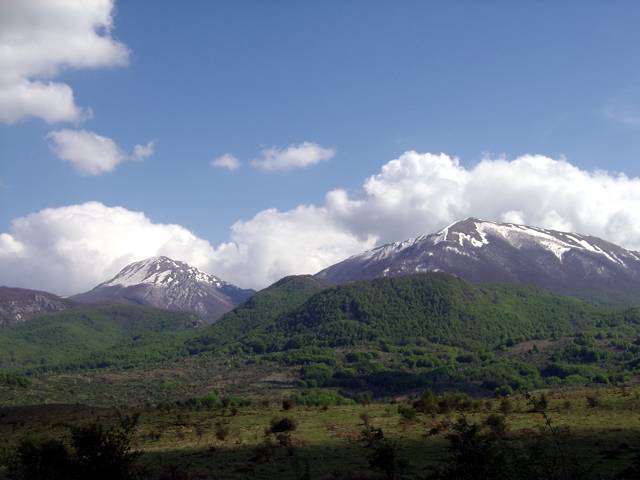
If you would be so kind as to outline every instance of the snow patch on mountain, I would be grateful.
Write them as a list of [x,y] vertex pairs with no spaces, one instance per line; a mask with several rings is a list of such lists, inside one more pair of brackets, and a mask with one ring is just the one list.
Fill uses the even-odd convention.
[[215,276],[202,271],[185,263],[173,260],[167,257],[159,256],[130,264],[118,273],[115,277],[108,281],[100,285],[103,286],[121,286],[125,287],[142,284],[166,285],[170,284],[180,278],[184,279],[189,279],[196,282],[212,285],[218,288],[228,284]]

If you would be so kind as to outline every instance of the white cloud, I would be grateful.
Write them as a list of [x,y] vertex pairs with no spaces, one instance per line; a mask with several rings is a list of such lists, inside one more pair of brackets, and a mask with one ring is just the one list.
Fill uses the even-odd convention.
[[422,154],[410,151],[384,165],[381,170],[364,181],[361,191],[352,194],[340,189],[328,192],[324,204],[319,206],[304,206],[288,211],[265,210],[249,220],[237,223],[232,229],[230,242],[217,248],[209,269],[250,286],[263,286],[287,273],[311,273],[370,246],[434,232],[457,220],[472,216],[493,220],[516,222],[595,235],[633,249],[640,249],[640,179],[599,171],[585,171],[567,162],[537,155],[526,155],[513,160],[487,158],[472,168],[466,168],[456,159],[444,154]]
[[180,226],[153,224],[144,214],[93,203],[46,210],[15,220],[10,231],[0,235],[0,283],[43,288],[65,293],[79,291],[107,278],[128,262],[153,255],[164,254],[184,260],[241,286],[260,288],[288,274],[311,273],[377,244],[434,232],[452,222],[469,216],[516,222],[595,235],[640,251],[640,179],[601,171],[585,171],[567,162],[537,155],[527,155],[512,160],[486,158],[473,167],[465,167],[449,155],[406,152],[399,157],[385,164],[378,173],[367,178],[359,192],[351,193],[339,189],[328,192],[323,205],[302,205],[287,211],[268,209],[232,226],[229,241],[215,247]]
[[310,142],[304,142],[298,145],[291,145],[286,148],[282,149],[275,147],[262,150],[260,157],[252,161],[251,165],[263,171],[284,171],[299,168],[305,168],[329,159],[335,156],[335,149],[322,147],[316,143]]
[[231,154],[230,153],[226,153],[210,161],[210,165],[217,168],[223,168],[227,169],[231,171],[237,170],[241,165],[241,161]]
[[50,132],[47,136],[51,143],[50,147],[54,154],[59,158],[70,163],[79,172],[86,175],[99,175],[113,171],[117,165],[128,159],[135,160],[141,160],[153,154],[154,148],[154,142],[149,142],[145,145],[135,145],[131,155],[127,156],[113,140],[90,131],[65,129]]
[[558,160],[539,155],[527,155],[511,160],[486,158],[472,168],[465,168],[455,159],[443,154],[438,155],[407,152],[383,166],[381,172],[366,179],[361,194],[351,197],[344,190],[336,190],[327,194],[326,205],[334,220],[357,235],[375,234],[381,242],[391,241],[434,231],[448,223],[469,216],[498,220],[516,220],[521,223],[593,234],[635,249],[640,249],[640,179],[601,171],[585,171],[562,159]]
[[158,255],[164,255],[187,262],[198,267],[205,266],[214,253],[210,244],[179,225],[154,223],[141,212],[133,212],[120,207],[109,207],[97,202],[47,209],[13,220],[10,232],[0,234],[0,284],[48,290],[60,294],[71,294],[87,290],[116,274],[122,267],[131,262]]
[[51,142],[51,148],[55,155],[61,159],[70,163],[78,172],[88,175],[100,175],[114,170],[117,165],[125,160],[126,156],[113,140],[90,131],[59,130],[48,133],[47,137]]
[[37,117],[49,122],[80,121],[91,112],[76,105],[71,87],[63,83],[51,82],[52,78],[69,68],[80,69],[125,65],[128,60],[128,48],[112,37],[114,9],[114,0],[85,0],[76,2],[67,0],[3,0],[0,4],[0,122],[11,123],[30,117]]
[[284,213],[273,209],[263,210],[250,220],[236,222],[231,229],[231,241],[217,247],[208,266],[208,270],[232,282],[258,288],[263,287],[287,275],[313,273],[348,256],[373,247],[375,238],[360,239],[334,223],[326,209],[312,206],[300,206]]
[[31,82],[26,80],[16,84],[2,85],[0,82],[0,122],[9,123],[28,117],[38,117],[50,123],[73,120],[80,120],[91,115],[90,110],[83,110],[75,105],[72,89],[68,85],[50,82]]
[[134,146],[134,148],[131,157],[134,160],[143,160],[149,157],[154,154],[155,148],[155,142],[150,140],[147,144],[143,145],[138,144]]

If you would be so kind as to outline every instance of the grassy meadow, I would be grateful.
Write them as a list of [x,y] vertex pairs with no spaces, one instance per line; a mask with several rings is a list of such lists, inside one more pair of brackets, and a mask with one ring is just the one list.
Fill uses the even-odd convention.
[[[134,466],[143,479],[203,479],[280,478],[284,479],[373,478],[464,478],[446,471],[455,461],[457,450],[452,447],[459,419],[464,418],[468,425],[482,426],[477,434],[496,439],[496,451],[527,453],[540,451],[547,468],[559,459],[570,471],[567,478],[615,478],[631,466],[640,452],[640,388],[575,389],[545,393],[546,405],[535,406],[542,393],[535,394],[530,400],[519,394],[506,399],[459,399],[445,406],[446,396],[438,397],[433,409],[426,409],[417,398],[397,398],[384,403],[332,405],[297,405],[293,402],[223,399],[210,405],[185,403],[141,408],[139,422],[132,436],[132,449],[141,453]],[[135,413],[130,410],[58,404],[52,405],[7,407],[0,409],[0,447],[4,466],[0,478],[7,478],[7,467],[19,444],[27,440],[41,442],[47,439],[68,441],[71,428],[92,423],[110,426],[116,425],[120,416]],[[295,427],[284,432],[270,432],[273,419],[289,418]],[[392,453],[377,463],[373,456],[382,449]],[[497,427],[487,425],[488,418],[501,419]],[[559,469],[552,478],[565,478]]]

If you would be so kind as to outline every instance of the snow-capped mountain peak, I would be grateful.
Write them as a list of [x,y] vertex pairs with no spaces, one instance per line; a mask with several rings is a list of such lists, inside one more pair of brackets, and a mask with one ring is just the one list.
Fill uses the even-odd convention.
[[121,286],[125,287],[129,286],[142,284],[169,285],[174,282],[188,280],[212,285],[218,288],[228,284],[215,276],[207,273],[180,261],[176,261],[164,256],[157,256],[133,263],[127,266],[118,273],[115,277],[100,286]]
[[219,278],[180,261],[163,256],[159,256],[132,263],[126,266],[113,278],[100,284],[91,291],[74,296],[73,299],[85,303],[134,303],[181,311],[196,313],[205,320],[214,321],[253,294],[253,290],[245,290],[224,281]]
[[[614,251],[621,248],[597,238],[574,233],[570,233],[510,223],[500,223],[478,219],[472,217],[453,224],[437,233],[433,243],[435,244],[446,241],[456,242],[462,247],[466,246],[478,248],[482,248],[490,243],[489,237],[497,237],[518,248],[528,245],[536,245],[555,255],[561,262],[565,253],[575,249],[604,256],[611,261],[626,267],[624,260],[618,257]],[[626,251],[634,260],[640,260],[640,256],[636,252]]]
[[384,245],[354,256],[320,272],[318,276],[337,283],[353,280],[431,271],[444,271],[472,281],[512,283],[527,283],[548,288],[568,291],[576,289],[609,288],[623,288],[629,290],[640,288],[640,253],[628,250],[601,239],[591,236],[510,223],[500,223],[471,217],[452,224],[435,233]]

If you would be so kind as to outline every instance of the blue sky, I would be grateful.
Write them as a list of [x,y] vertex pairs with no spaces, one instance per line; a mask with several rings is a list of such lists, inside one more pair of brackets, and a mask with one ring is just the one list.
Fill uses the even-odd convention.
[[[10,232],[12,220],[49,207],[62,207],[92,201],[145,213],[154,223],[177,223],[215,246],[230,239],[230,226],[271,207],[286,212],[302,204],[322,206],[328,190],[344,188],[356,199],[365,179],[405,151],[444,153],[457,158],[468,170],[488,155],[514,159],[529,153],[561,160],[589,173],[599,169],[640,176],[640,56],[636,55],[640,40],[640,5],[636,2],[535,1],[525,2],[494,2],[234,1],[217,2],[121,1],[116,6],[112,36],[130,49],[128,64],[104,68],[64,68],[53,79],[72,87],[77,105],[93,110],[92,118],[79,123],[28,118],[0,125],[0,231]],[[125,151],[154,139],[155,153],[141,162],[124,162],[104,175],[84,176],[56,156],[45,138],[49,132],[65,128],[91,131],[112,139]],[[335,157],[308,168],[265,173],[248,165],[264,148],[297,145],[305,141],[336,150]],[[208,162],[229,151],[244,164],[236,171],[212,168]]]
[[[629,2],[565,2],[562,6],[544,2],[405,2],[132,2],[118,3],[114,35],[133,51],[129,67],[66,72],[61,78],[73,86],[78,104],[91,106],[95,117],[82,126],[116,139],[124,148],[147,139],[157,140],[156,154],[146,162],[127,165],[99,178],[80,176],[54,157],[43,138],[52,127],[37,119],[0,127],[0,177],[7,186],[1,192],[0,224],[6,229],[13,218],[44,208],[92,200],[144,211],[157,221],[181,223],[216,243],[225,239],[231,223],[270,206],[284,209],[321,200],[327,190],[336,186],[354,189],[385,162],[407,149],[455,154],[467,165],[478,161],[485,152],[515,156],[526,153],[562,154],[579,166],[639,174],[640,130],[605,116],[606,105],[640,81],[639,33],[640,5]],[[261,146],[282,146],[307,140],[336,148],[335,158],[312,169],[267,175],[248,168],[232,173],[209,168],[208,161],[228,151],[245,160],[256,157]]]

